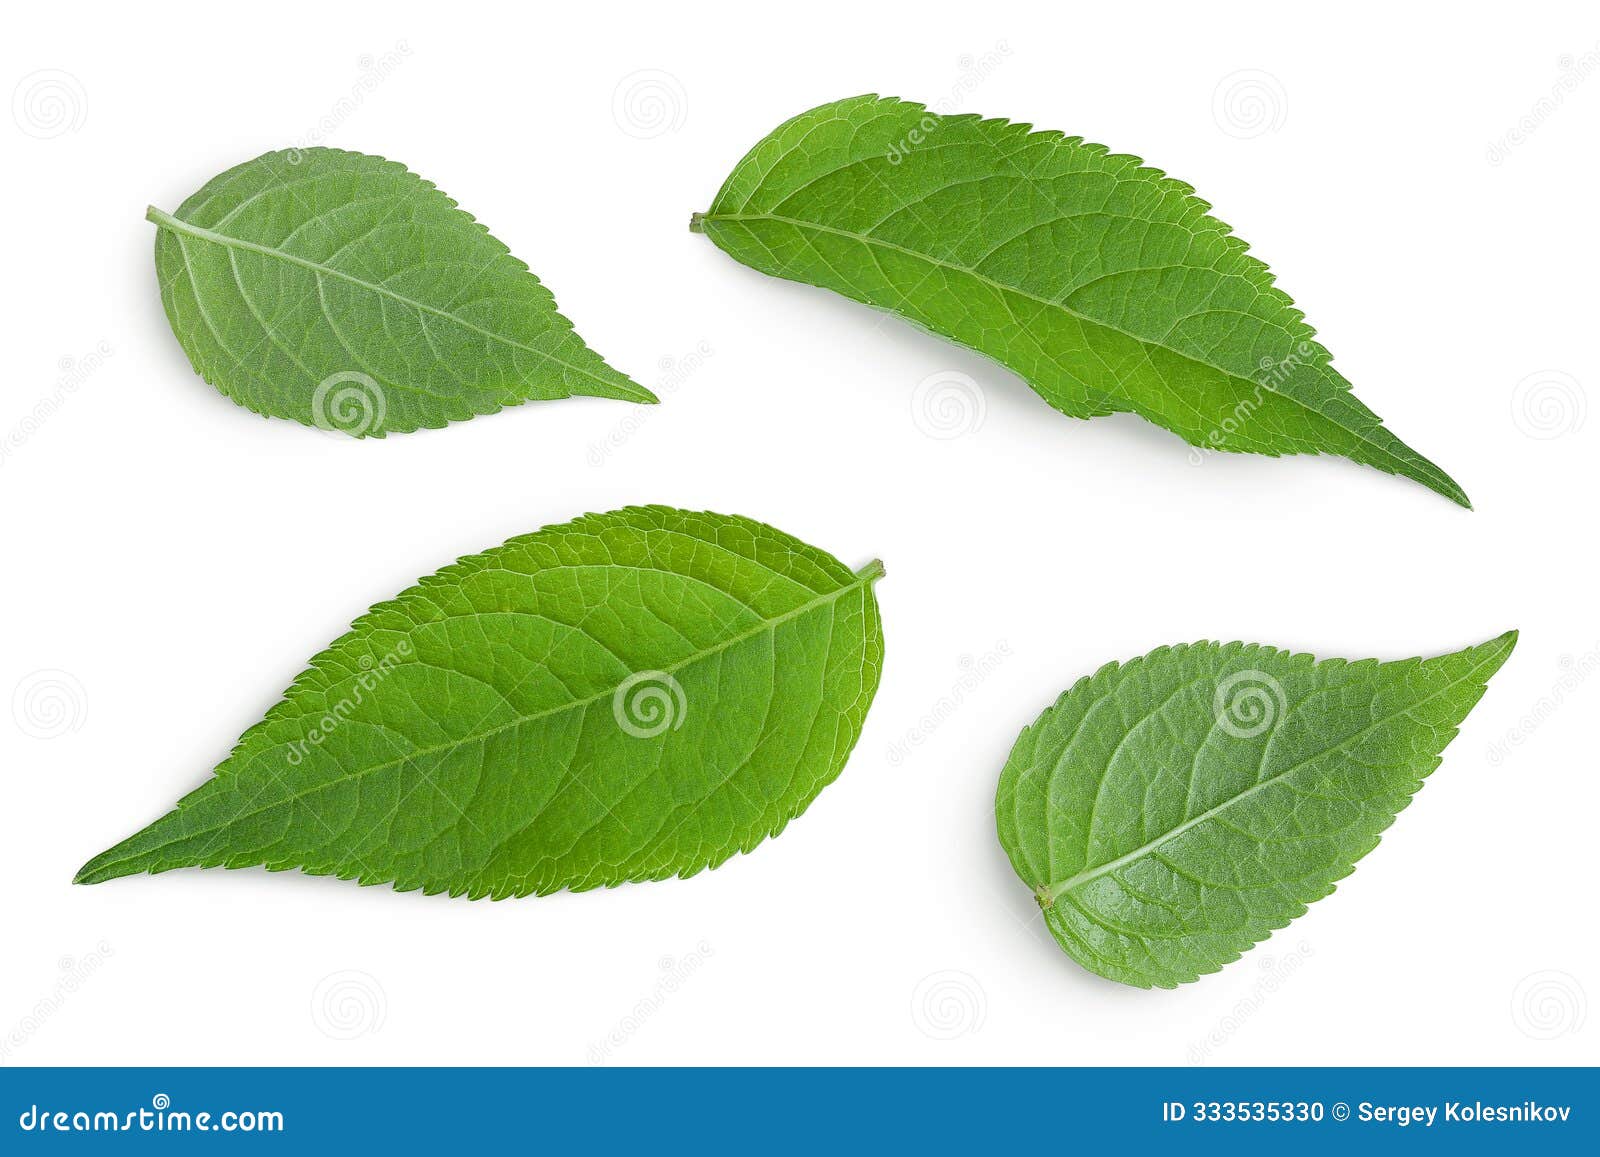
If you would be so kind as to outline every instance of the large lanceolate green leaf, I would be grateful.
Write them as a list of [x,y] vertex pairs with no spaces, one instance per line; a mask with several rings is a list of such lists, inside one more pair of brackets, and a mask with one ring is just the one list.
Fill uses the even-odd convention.
[[193,865],[290,869],[453,895],[505,897],[691,875],[779,833],[842,770],[878,684],[883,642],[872,584],[884,571],[876,562],[855,573],[833,557],[774,529],[742,518],[648,506],[586,516],[460,560],[370,611],[320,655],[205,783],[159,820],[84,865],[78,883]]
[[1165,648],[1082,679],[1021,734],[1002,773],[995,805],[999,836],[1019,877],[1033,890],[1051,932],[1068,954],[1094,973],[1131,985],[1172,987],[1218,969],[1333,891],[1407,804],[1516,642],[1515,631],[1454,654],[1395,662],[1326,660],[1255,645],[1206,643]]
[[1269,272],[1185,184],[1082,139],[973,115],[938,115],[905,101],[865,96],[822,106],[788,121],[755,146],[731,173],[708,211],[690,223],[736,259],[769,274],[824,287],[899,315],[993,358],[1020,375],[1056,409],[1078,419],[1130,410],[1207,450],[1284,454],[1330,453],[1408,477],[1465,506],[1467,496],[1441,470],[1393,436],[1359,400]]
[[655,396],[609,366],[579,338],[536,276],[449,197],[398,163],[335,148],[268,153],[216,176],[171,215],[151,207],[147,217],[157,225],[156,264],[168,320],[197,373],[227,396],[258,413],[364,437],[436,427],[526,401],[584,395],[653,403]]

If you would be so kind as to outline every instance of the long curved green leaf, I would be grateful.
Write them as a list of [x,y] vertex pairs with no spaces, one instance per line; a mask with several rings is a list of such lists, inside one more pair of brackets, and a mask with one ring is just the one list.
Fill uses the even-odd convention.
[[310,664],[264,720],[247,731],[213,777],[160,820],[88,862],[76,877],[81,884],[186,866],[267,866],[454,895],[505,897],[691,875],[782,831],[843,768],[878,684],[883,643],[872,583],[884,572],[877,562],[855,573],[833,557],[772,528],[737,517],[644,506],[577,518],[458,561],[367,613]]
[[735,168],[707,211],[690,223],[740,262],[772,275],[820,286],[892,312],[993,358],[1023,377],[1051,406],[1077,419],[1130,410],[1207,450],[1269,454],[1330,453],[1410,478],[1465,506],[1467,497],[1448,476],[1385,429],[1330,363],[1330,356],[1267,270],[1185,184],[1082,139],[973,115],[938,115],[910,102],[866,96],[821,106],[788,121],[755,146]]
[[1081,680],[1020,735],[1001,776],[995,805],[999,836],[1017,874],[1034,892],[1050,930],[1069,955],[1096,974],[1131,985],[1173,987],[1220,968],[1334,889],[1406,806],[1516,643],[1514,630],[1472,648],[1434,658],[1393,662],[1324,660],[1255,645],[1205,643],[1164,648]]
[[531,400],[583,395],[653,403],[655,396],[609,366],[579,338],[536,276],[449,197],[396,162],[352,152],[320,147],[268,153],[218,175],[170,215],[152,207],[147,216],[157,225],[156,262],[166,316],[196,371],[221,392],[255,412],[362,437],[436,427]]

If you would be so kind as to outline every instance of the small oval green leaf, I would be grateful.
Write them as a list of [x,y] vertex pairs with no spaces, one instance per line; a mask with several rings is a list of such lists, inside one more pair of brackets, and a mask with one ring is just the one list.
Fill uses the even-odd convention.
[[1173,987],[1219,969],[1332,891],[1406,806],[1516,643],[1515,630],[1466,650],[1422,661],[1322,660],[1256,645],[1203,643],[1163,648],[1081,680],[1020,735],[1001,775],[995,806],[999,837],[1018,875],[1033,891],[1049,928],[1065,951],[1091,972],[1131,985]]
[[230,398],[257,413],[359,437],[437,427],[527,401],[585,395],[653,403],[654,395],[609,366],[578,337],[538,278],[448,196],[398,163],[357,153],[322,147],[269,153],[220,174],[170,214],[151,207],[147,218],[157,225],[156,263],[167,319],[196,372]]

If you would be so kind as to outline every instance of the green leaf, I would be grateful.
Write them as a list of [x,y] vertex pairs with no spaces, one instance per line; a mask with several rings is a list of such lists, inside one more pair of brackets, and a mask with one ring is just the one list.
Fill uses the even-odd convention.
[[1410,478],[1465,506],[1467,496],[1442,471],[1389,433],[1330,364],[1330,356],[1267,270],[1185,184],[1083,139],[971,115],[943,116],[906,101],[865,96],[818,107],[789,121],[755,146],[730,174],[709,210],[690,223],[740,262],[772,275],[820,286],[886,310],[989,356],[1025,379],[1053,408],[1078,419],[1131,411],[1208,450],[1269,454],[1332,453]]
[[1219,969],[1334,889],[1406,806],[1516,643],[1514,630],[1473,648],[1434,658],[1393,662],[1324,660],[1255,645],[1202,643],[1164,648],[1081,680],[1020,735],[1001,776],[995,807],[999,836],[1017,874],[1034,891],[1049,929],[1069,955],[1096,974],[1131,985],[1173,987]]
[[771,528],[739,517],[644,506],[578,518],[460,560],[370,611],[320,655],[205,783],[158,821],[84,865],[79,883],[187,866],[267,866],[454,895],[505,897],[692,875],[778,833],[840,773],[880,680],[883,638],[872,584],[884,571],[876,561],[855,574],[832,556]]
[[579,338],[536,276],[450,198],[394,161],[336,149],[313,148],[268,153],[216,176],[171,215],[151,207],[147,218],[157,225],[156,264],[167,318],[195,370],[222,393],[253,411],[361,437],[433,428],[528,401],[583,395],[653,403],[655,396],[609,366]]

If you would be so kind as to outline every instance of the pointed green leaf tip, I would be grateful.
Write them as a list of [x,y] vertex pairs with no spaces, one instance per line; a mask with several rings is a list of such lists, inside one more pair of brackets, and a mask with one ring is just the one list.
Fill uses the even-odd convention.
[[321,654],[206,781],[163,818],[83,865],[79,884],[187,866],[263,866],[474,898],[519,896],[692,875],[781,832],[843,770],[878,684],[884,646],[873,584],[884,572],[876,561],[855,574],[835,557],[769,527],[738,517],[646,506],[586,516],[460,560],[370,611]]
[[583,343],[537,277],[448,196],[398,163],[335,148],[271,152],[218,175],[171,214],[152,207],[146,217],[157,226],[156,263],[167,319],[196,372],[227,396],[255,412],[360,437],[438,427],[528,401],[584,395],[648,403],[656,396],[614,369]]
[[736,259],[768,274],[824,287],[903,317],[995,359],[1025,379],[1052,407],[1073,418],[1132,412],[1175,433],[1197,448],[1193,453],[1333,454],[1413,479],[1467,508],[1467,495],[1443,471],[1391,434],[1355,396],[1289,298],[1189,186],[1083,139],[972,115],[941,116],[911,102],[863,96],[818,107],[784,124],[755,146],[731,173],[708,212],[695,214],[689,225]]
[[1395,662],[1324,660],[1242,643],[1168,646],[1082,679],[1020,735],[1001,775],[996,800],[997,831],[1014,869],[1039,902],[1047,926],[1063,949],[1089,971],[1138,987],[1172,987],[1221,968],[1333,890],[1406,806],[1516,643],[1515,630],[1453,654]]

